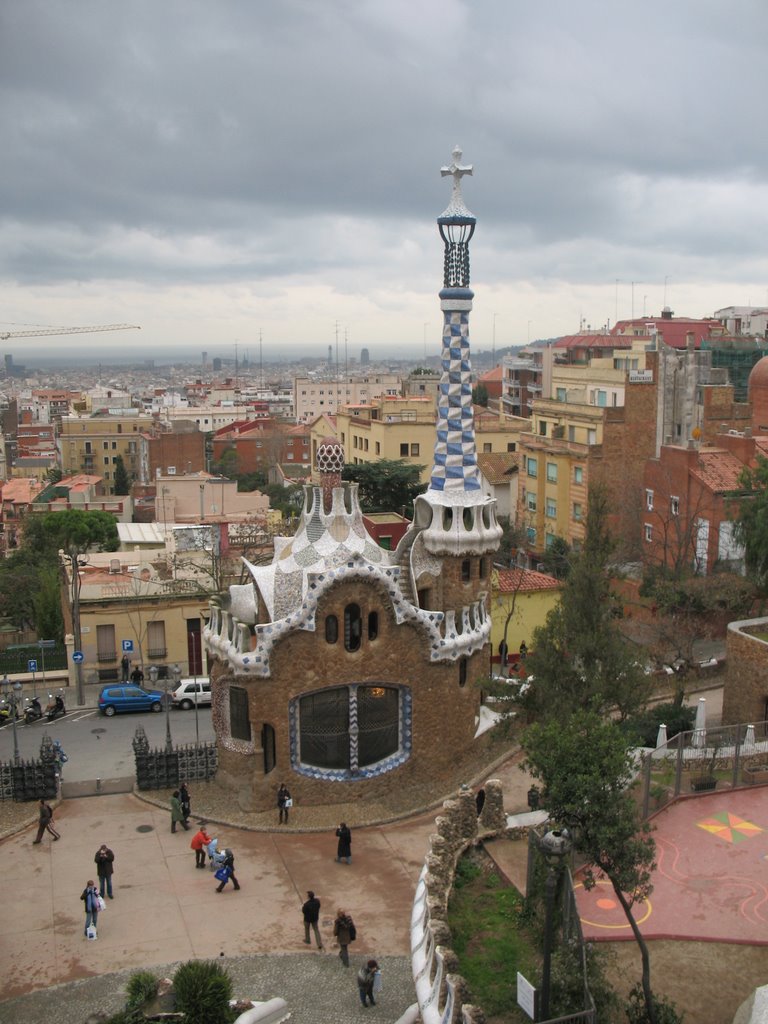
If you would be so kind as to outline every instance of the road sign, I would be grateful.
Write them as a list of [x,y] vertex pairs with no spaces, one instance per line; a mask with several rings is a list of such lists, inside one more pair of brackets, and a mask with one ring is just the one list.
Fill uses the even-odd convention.
[[38,669],[37,659],[28,659],[28,672],[32,673],[36,673]]
[[134,644],[133,640],[127,639],[129,640],[122,640],[121,644],[123,653],[133,653],[134,649]]
[[53,648],[57,645],[55,640],[38,640],[38,645],[41,649],[45,648],[48,649]]
[[81,664],[84,660],[84,655],[82,651],[74,651],[72,655],[72,659],[75,664]]

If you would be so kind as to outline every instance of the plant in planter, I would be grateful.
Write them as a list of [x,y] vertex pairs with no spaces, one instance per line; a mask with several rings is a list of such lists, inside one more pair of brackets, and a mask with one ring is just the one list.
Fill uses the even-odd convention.
[[696,770],[692,772],[690,784],[692,792],[703,792],[715,790],[718,782],[715,772],[716,764],[719,748],[717,742],[705,748],[703,758],[699,760]]

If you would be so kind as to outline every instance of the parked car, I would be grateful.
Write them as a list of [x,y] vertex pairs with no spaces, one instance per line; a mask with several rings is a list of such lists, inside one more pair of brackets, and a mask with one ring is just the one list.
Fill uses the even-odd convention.
[[211,706],[211,687],[210,680],[206,677],[188,678],[180,680],[179,686],[171,693],[172,705],[185,710],[193,708],[196,702],[198,706]]
[[131,684],[113,685],[102,687],[99,696],[99,710],[109,718],[118,712],[141,711],[150,711],[158,713],[162,710],[163,692],[156,690],[147,690],[139,686]]

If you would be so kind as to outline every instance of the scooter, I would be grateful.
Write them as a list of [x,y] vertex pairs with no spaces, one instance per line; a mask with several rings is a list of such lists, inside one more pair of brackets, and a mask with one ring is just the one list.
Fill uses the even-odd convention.
[[27,705],[24,710],[24,716],[26,724],[31,724],[43,717],[43,712],[42,707],[38,699],[35,697],[28,701]]
[[[12,709],[11,704],[4,699],[0,700],[0,725],[3,725],[11,721],[12,713]],[[16,712],[15,717],[19,718],[18,712]]]
[[66,709],[63,698],[58,694],[46,707],[46,716],[48,721],[52,721],[66,714]]

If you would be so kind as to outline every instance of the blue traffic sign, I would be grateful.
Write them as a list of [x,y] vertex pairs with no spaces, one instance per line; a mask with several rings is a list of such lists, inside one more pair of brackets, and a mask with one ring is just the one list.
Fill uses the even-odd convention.
[[128,639],[126,640],[122,640],[122,651],[125,653],[133,653],[134,649],[134,644],[133,640]]
[[28,672],[36,673],[38,669],[37,660],[35,659],[28,659]]
[[81,664],[84,660],[84,655],[82,651],[74,651],[72,655],[72,659],[75,664]]

